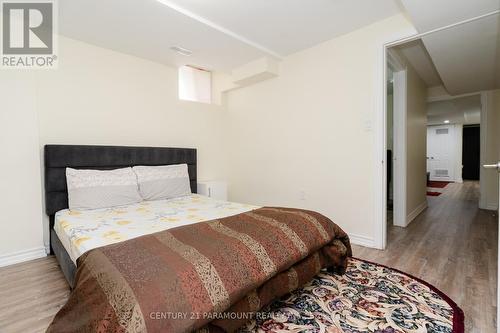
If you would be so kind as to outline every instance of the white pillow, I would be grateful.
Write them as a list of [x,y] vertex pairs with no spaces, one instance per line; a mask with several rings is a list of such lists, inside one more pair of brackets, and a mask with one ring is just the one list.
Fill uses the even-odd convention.
[[118,206],[136,203],[142,201],[138,188],[137,178],[131,167],[112,170],[87,170],[66,168],[66,176],[68,191],[68,201],[70,209],[82,210],[102,208]]
[[144,200],[156,200],[167,199],[190,195],[191,194],[191,190],[187,164],[179,164],[177,165],[151,166],[134,166],[133,170],[137,176],[140,194]]

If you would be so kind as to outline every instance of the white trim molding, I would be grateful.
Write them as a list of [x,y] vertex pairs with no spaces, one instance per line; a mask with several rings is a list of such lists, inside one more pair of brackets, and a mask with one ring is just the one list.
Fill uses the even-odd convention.
[[27,261],[41,258],[46,257],[47,253],[45,247],[37,247],[39,248],[34,248],[15,252],[3,255],[0,255],[0,267],[8,266],[11,265]]
[[480,94],[480,92],[472,92],[474,93],[469,93],[457,95],[445,95],[429,97],[427,99],[427,103],[435,102],[440,101],[445,101],[452,100],[460,98],[465,97],[475,96]]
[[406,226],[407,226],[418,216],[425,210],[427,209],[428,205],[427,200],[423,202],[418,206],[411,212],[408,215],[406,219]]
[[[387,171],[386,167],[387,163],[386,139],[387,135],[387,79],[388,57],[387,51],[394,42],[413,38],[418,35],[414,27],[408,27],[408,29],[401,31],[396,31],[393,35],[388,37],[385,41],[381,41],[380,47],[377,59],[380,65],[374,78],[374,85],[380,88],[380,94],[377,94],[376,100],[377,110],[375,117],[373,119],[373,137],[376,144],[374,164],[373,173],[374,171],[374,186],[375,190],[373,193],[375,203],[374,208],[375,223],[374,224],[374,247],[382,250],[386,248],[387,236],[387,206],[386,187]],[[398,60],[393,57],[390,61]]]
[[372,238],[360,235],[350,234],[348,234],[351,244],[372,248],[377,248],[376,243],[375,245],[375,240]]
[[495,211],[499,209],[498,204],[494,203],[489,203],[483,208],[486,210],[490,210]]
[[454,157],[455,162],[454,171],[454,181],[458,183],[463,183],[463,157],[462,159],[463,151],[463,124],[455,124],[453,127],[454,133],[455,159]]

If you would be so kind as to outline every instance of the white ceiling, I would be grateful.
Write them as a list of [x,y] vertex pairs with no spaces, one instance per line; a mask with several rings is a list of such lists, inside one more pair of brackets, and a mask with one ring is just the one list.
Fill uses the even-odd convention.
[[[280,58],[403,11],[398,0],[172,0],[72,0],[59,2],[59,30],[62,35],[103,47],[174,66],[186,64],[196,65],[207,69],[228,72],[237,67],[264,56]],[[498,33],[500,24],[497,18],[483,21],[425,37],[423,41],[444,84],[451,94],[456,94],[496,87],[500,84],[500,70]],[[462,20],[500,8],[500,0],[401,0],[418,30],[422,31]],[[421,50],[416,49],[414,62],[423,68],[422,76],[429,85],[437,84],[437,78]],[[194,51],[190,58],[179,55],[170,49],[174,45]]]
[[413,23],[419,32],[423,33],[437,28],[442,27],[492,12],[496,10],[500,9],[500,0],[401,0]]
[[500,88],[500,15],[495,15],[486,18],[426,36],[423,41],[443,81],[444,85],[450,94],[455,95]]
[[428,103],[427,107],[428,113],[428,124],[431,125],[443,124],[445,120],[449,120],[450,124],[476,124],[480,123],[480,116],[481,104],[480,95],[474,95],[472,96],[464,97]]
[[404,57],[409,62],[426,84],[429,87],[439,86],[443,84],[439,75],[435,68],[434,64],[421,40],[419,39],[396,47],[400,55]]
[[[106,48],[144,58],[161,63],[172,65],[193,64],[209,69],[228,70],[257,58],[262,57],[265,53],[186,16],[154,0],[72,0],[59,2],[59,31],[62,35]],[[193,55],[189,57],[181,56],[169,49],[176,45],[189,49],[193,51]]]
[[[73,0],[59,2],[59,30],[62,35],[96,45],[159,62],[172,65],[191,64],[214,70],[229,71],[236,67],[266,55],[274,56],[278,58],[303,49],[393,15],[401,11],[396,0],[217,0]],[[180,56],[170,50],[170,46],[179,46],[192,50],[194,54],[190,57]]]
[[[422,38],[423,43],[432,59],[436,69],[446,88],[451,95],[455,95],[500,88],[500,15],[495,15],[428,35]],[[425,32],[493,12],[500,9],[500,0],[401,0],[406,9],[409,16],[419,32]]]
[[170,0],[174,3],[189,11],[197,14],[250,40],[255,42],[280,55],[285,56],[362,27],[395,14],[401,11],[397,1],[389,0],[245,0]]

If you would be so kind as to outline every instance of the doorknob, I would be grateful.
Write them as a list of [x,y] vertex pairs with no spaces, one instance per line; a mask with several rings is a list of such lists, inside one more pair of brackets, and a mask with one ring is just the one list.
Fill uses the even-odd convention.
[[483,165],[484,168],[489,169],[495,169],[500,170],[500,162],[496,163],[498,164],[489,164]]

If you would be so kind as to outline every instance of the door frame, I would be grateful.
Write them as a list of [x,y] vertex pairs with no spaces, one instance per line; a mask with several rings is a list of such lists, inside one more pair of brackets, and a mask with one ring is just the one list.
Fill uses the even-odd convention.
[[[500,13],[500,9],[492,12],[423,33],[416,33],[409,32],[406,37],[400,38],[395,38],[390,41],[383,43],[379,55],[380,67],[381,71],[377,75],[377,85],[380,87],[379,96],[383,96],[378,104],[378,110],[376,114],[374,128],[374,138],[376,143],[374,164],[375,188],[374,194],[375,198],[375,229],[373,245],[377,248],[382,249],[386,249],[387,235],[387,196],[386,175],[387,155],[386,151],[387,147],[387,69],[388,63],[387,56],[387,52],[391,47],[415,40],[436,32],[442,31]],[[484,124],[488,99],[487,93],[482,92],[481,95],[481,123]],[[486,126],[481,126],[481,165],[484,161],[485,140],[486,136],[485,130]],[[497,274],[497,323],[499,322],[500,314],[500,274]],[[500,232],[498,238],[498,252],[497,273],[500,267]],[[480,169],[480,186],[482,186],[484,181],[483,172],[484,167]],[[481,192],[480,207],[487,204],[487,198],[483,197]],[[500,325],[497,324],[497,332],[500,333]]]

